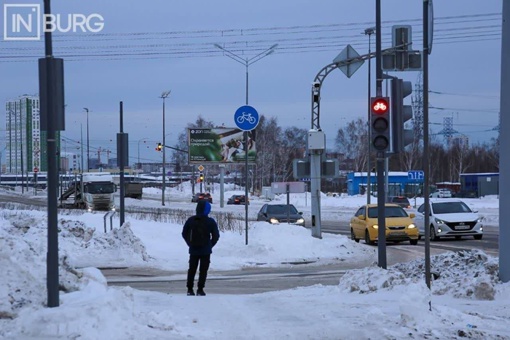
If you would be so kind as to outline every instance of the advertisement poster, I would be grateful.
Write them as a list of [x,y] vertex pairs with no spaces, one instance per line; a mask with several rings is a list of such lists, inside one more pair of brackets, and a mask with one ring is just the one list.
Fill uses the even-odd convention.
[[[189,128],[188,133],[189,159],[189,164],[220,163],[238,163],[245,162],[244,137],[244,131],[237,128],[210,128],[206,129],[198,128]],[[256,160],[256,152],[255,131],[248,131],[248,162],[253,164]]]

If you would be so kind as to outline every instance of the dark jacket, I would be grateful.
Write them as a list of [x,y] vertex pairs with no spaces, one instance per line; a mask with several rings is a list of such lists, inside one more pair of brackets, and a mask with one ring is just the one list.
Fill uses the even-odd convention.
[[186,236],[189,234],[191,226],[191,221],[196,217],[194,216],[188,218],[183,227],[182,236],[186,242],[189,248],[189,255],[207,255],[212,253],[212,249],[216,244],[220,238],[218,227],[216,221],[212,218],[207,216],[210,212],[211,208],[211,205],[208,201],[202,200],[197,203],[196,210],[196,216],[205,216],[207,220],[206,224],[208,228],[210,238],[208,244],[204,246],[198,247],[190,246]]

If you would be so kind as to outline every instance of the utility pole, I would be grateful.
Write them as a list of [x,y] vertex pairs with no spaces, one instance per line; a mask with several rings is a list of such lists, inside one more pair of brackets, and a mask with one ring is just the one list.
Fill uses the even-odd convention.
[[[510,3],[503,1],[502,34],[501,71],[500,108],[501,112],[500,119],[500,131],[506,131],[506,127],[510,127],[510,109],[509,111],[510,99],[508,92],[510,89],[510,66],[507,61],[510,56]],[[499,133],[500,143],[500,162],[499,167],[500,171],[499,184],[500,188],[499,191],[500,195],[499,200],[499,220],[501,224],[504,223],[504,214],[510,203],[510,196],[508,192],[510,185],[508,174],[510,170],[510,155],[506,150],[510,142],[510,134],[506,133]],[[499,275],[500,279],[504,282],[510,281],[510,248],[502,245],[510,241],[510,230],[504,226],[499,228],[500,235],[499,236],[499,266],[500,270]]]

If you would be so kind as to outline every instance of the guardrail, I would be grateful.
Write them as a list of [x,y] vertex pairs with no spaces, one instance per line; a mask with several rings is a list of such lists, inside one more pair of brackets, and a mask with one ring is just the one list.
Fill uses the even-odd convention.
[[107,217],[110,216],[110,232],[113,228],[113,218],[116,213],[116,211],[110,211],[106,213],[103,218],[104,218],[104,230],[105,234],[107,232],[107,228],[106,221]]

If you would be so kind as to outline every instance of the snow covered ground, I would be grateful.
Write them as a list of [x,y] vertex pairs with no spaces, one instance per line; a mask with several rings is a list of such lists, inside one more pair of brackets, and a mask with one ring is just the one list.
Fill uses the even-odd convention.
[[[106,280],[97,267],[122,266],[143,266],[179,271],[187,270],[187,249],[180,235],[182,225],[174,222],[160,222],[126,216],[126,223],[119,229],[118,219],[114,219],[114,230],[104,233],[103,213],[59,214],[59,242],[61,295],[59,308],[46,308],[46,255],[47,221],[45,211],[2,209],[0,216],[0,339],[338,339],[510,339],[510,284],[498,280],[498,259],[479,251],[446,253],[432,257],[432,270],[440,275],[432,284],[431,291],[425,285],[423,259],[395,265],[385,270],[376,267],[377,248],[355,243],[340,235],[323,234],[323,240],[312,238],[308,229],[283,224],[274,226],[261,222],[252,223],[249,230],[250,242],[246,245],[241,231],[222,231],[220,240],[213,253],[211,269],[216,271],[249,267],[258,262],[276,268],[284,262],[313,260],[322,262],[346,261],[374,263],[366,268],[348,271],[335,286],[317,285],[282,291],[248,295],[209,294],[205,297],[189,297],[182,294],[167,294],[135,290],[128,287],[108,287]],[[366,201],[366,197],[324,197],[320,200],[324,219],[346,218]],[[497,225],[497,197],[464,200],[490,224]],[[168,199],[166,206],[193,211],[189,186],[181,186],[166,192]],[[143,201],[126,199],[127,206],[161,207],[161,191],[145,189]],[[307,216],[310,210],[310,197],[303,194],[293,194],[290,201]],[[215,187],[213,211],[228,211],[244,214],[244,206],[219,206],[219,192]],[[249,208],[252,217],[266,201],[262,199],[252,198]],[[228,187],[224,198],[243,191]],[[275,199],[285,203],[285,196]]]

